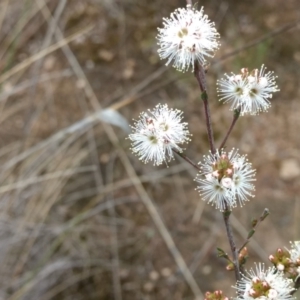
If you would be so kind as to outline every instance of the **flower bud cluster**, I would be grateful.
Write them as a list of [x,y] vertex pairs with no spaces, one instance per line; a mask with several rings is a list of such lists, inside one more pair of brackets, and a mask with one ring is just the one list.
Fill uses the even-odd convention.
[[292,243],[291,244],[291,248],[290,250],[286,249],[284,250],[280,248],[278,249],[274,255],[269,255],[269,259],[274,265],[277,269],[284,272],[287,277],[293,279],[295,282],[300,276],[300,241],[296,241]]
[[230,299],[222,294],[224,293],[220,290],[216,290],[218,291],[211,292],[207,292],[206,291],[204,300],[228,300]]
[[278,248],[275,254],[269,256],[269,259],[274,265],[278,270],[289,273],[289,272],[293,270],[291,268],[292,266],[292,262],[291,260],[289,251],[284,249]]
[[232,73],[231,76],[225,74],[225,78],[217,81],[218,88],[217,90],[220,97],[220,101],[231,104],[230,110],[238,109],[242,115],[246,114],[255,115],[261,112],[266,112],[271,105],[270,98],[272,98],[273,93],[279,91],[275,81],[275,77],[272,72],[265,73],[266,69],[263,64],[260,70],[256,69],[250,72],[245,68],[241,69],[241,73],[236,75]]
[[174,149],[180,152],[183,150],[178,146],[191,140],[189,138],[190,134],[187,128],[187,123],[181,122],[182,118],[182,111],[173,109],[169,109],[167,105],[158,104],[154,109],[147,112],[143,112],[140,116],[139,120],[134,123],[133,129],[133,133],[129,135],[129,138],[132,142],[132,151],[139,156],[140,159],[145,162],[153,161],[154,165],[159,165],[165,162],[167,162],[174,158],[173,149]]

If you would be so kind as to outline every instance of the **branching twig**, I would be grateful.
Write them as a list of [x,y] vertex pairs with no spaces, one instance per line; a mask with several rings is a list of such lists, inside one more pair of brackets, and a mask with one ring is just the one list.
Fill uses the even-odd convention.
[[208,138],[210,146],[211,153],[215,153],[215,146],[214,142],[213,131],[211,121],[210,111],[209,107],[207,91],[206,84],[205,72],[203,67],[197,63],[195,63],[195,68],[194,73],[199,85],[201,92],[201,97],[203,101],[204,106],[206,123]]
[[241,110],[240,109],[236,109],[234,110],[233,119],[231,125],[228,130],[228,131],[219,148],[220,149],[222,149],[225,145],[228,138],[234,126],[240,115]]
[[233,257],[233,262],[236,280],[239,281],[241,278],[240,270],[239,265],[238,257],[238,253],[233,237],[233,235],[230,222],[229,219],[231,212],[230,210],[226,209],[223,213],[224,222],[225,222],[226,231],[229,242]]
[[179,150],[173,148],[172,150],[177,154],[191,165],[196,169],[199,171],[201,170],[199,166],[193,162],[186,156],[182,153],[178,151]]
[[250,239],[254,234],[256,230],[256,229],[261,222],[270,214],[269,210],[266,208],[265,208],[262,214],[258,220],[253,220],[252,223],[252,228],[248,234],[246,241],[243,244],[239,249],[238,252],[239,254],[243,248],[249,243]]

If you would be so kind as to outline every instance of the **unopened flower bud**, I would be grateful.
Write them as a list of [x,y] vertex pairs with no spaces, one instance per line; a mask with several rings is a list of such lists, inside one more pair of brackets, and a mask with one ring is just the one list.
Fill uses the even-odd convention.
[[253,297],[254,298],[256,298],[257,294],[255,290],[251,288],[249,291],[249,295]]
[[226,267],[226,270],[230,271],[234,270],[234,266],[233,263],[229,263]]
[[233,172],[233,170],[231,169],[227,169],[226,171],[227,175],[231,175]]
[[270,254],[269,259],[271,262],[274,262],[275,258],[272,254],[271,256]]
[[259,279],[259,277],[253,277],[252,280],[252,282],[257,284],[258,283],[262,280]]
[[212,172],[212,175],[216,178],[218,178],[219,174],[220,173],[216,170],[217,171]]
[[268,283],[264,281],[262,284],[262,285],[264,288],[268,288],[269,287]]

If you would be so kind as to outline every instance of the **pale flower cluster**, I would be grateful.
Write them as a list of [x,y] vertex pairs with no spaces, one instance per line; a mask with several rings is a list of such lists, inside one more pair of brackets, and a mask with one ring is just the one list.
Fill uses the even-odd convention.
[[228,153],[222,150],[204,157],[203,162],[200,162],[201,170],[196,179],[199,184],[197,188],[203,200],[211,204],[221,211],[230,210],[236,206],[237,202],[243,207],[244,202],[249,200],[250,197],[254,197],[253,192],[255,188],[253,184],[255,180],[255,171],[245,157],[238,154],[238,150],[233,149]]
[[[157,38],[159,47],[158,51],[160,58],[167,59],[167,65],[172,62],[174,67],[181,71],[193,70],[196,63],[204,66],[207,57],[212,57],[219,47],[219,35],[213,22],[209,21],[202,7],[200,11],[187,4],[187,8],[179,8],[174,11],[169,18],[164,18],[163,28],[159,28]],[[254,196],[255,188],[254,184],[256,172],[248,161],[245,155],[240,155],[235,148],[228,152],[221,149],[209,153],[199,164],[200,171],[195,180],[198,184],[197,189],[202,199],[224,213],[230,211],[238,205],[242,206]],[[189,142],[190,134],[187,128],[187,123],[182,122],[182,112],[174,109],[169,109],[167,105],[158,104],[154,109],[142,113],[132,127],[133,133],[129,135],[132,145],[132,151],[144,162],[152,161],[157,166],[174,158],[174,152],[182,152],[181,144]],[[278,250],[275,256],[270,254],[270,260],[274,263],[273,267],[266,269],[263,264],[257,264],[255,270],[246,271],[236,285],[237,295],[235,300],[287,300],[294,299],[292,295],[296,291],[292,284],[300,278],[300,241],[295,241],[290,250]],[[266,112],[271,106],[270,100],[275,92],[279,91],[273,72],[267,72],[263,64],[260,69],[255,69],[250,72],[244,67],[239,74],[224,75],[226,76],[217,82],[220,101],[230,104],[230,109],[236,111],[242,115],[248,114],[255,115],[261,112]],[[213,293],[206,293],[206,299],[227,299],[220,290]],[[290,273],[290,278],[284,277],[284,273]]]
[[187,8],[179,8],[174,11],[169,18],[164,18],[163,28],[158,28],[158,33],[157,38],[159,47],[158,52],[161,59],[167,59],[167,66],[172,60],[174,67],[181,71],[185,71],[189,69],[190,66],[193,71],[195,62],[199,62],[202,66],[206,61],[206,57],[213,57],[215,52],[219,47],[219,35],[216,30],[213,22],[209,21],[207,15],[204,14],[203,7],[200,11],[188,5]]
[[[188,4],[186,8],[179,8],[174,11],[169,18],[164,18],[163,27],[158,29],[157,39],[159,47],[158,52],[160,57],[167,60],[167,64],[173,61],[173,66],[184,72],[191,67],[193,70],[196,62],[204,66],[207,57],[212,57],[219,47],[219,36],[214,25],[204,13],[203,8],[199,11]],[[223,150],[219,150],[204,157],[204,161],[200,163],[201,171],[195,180],[199,183],[197,188],[203,200],[211,204],[221,211],[230,210],[238,204],[241,206],[253,196],[254,189],[255,171],[244,155],[239,155],[237,150],[233,150],[227,153]],[[134,132],[128,137],[132,142],[132,151],[144,162],[152,161],[156,166],[174,159],[174,152],[182,152],[181,144],[189,142],[190,133],[187,128],[187,123],[182,122],[182,112],[159,104],[155,109],[142,113],[132,128]],[[270,100],[274,92],[279,90],[276,84],[275,77],[272,72],[267,72],[263,65],[260,69],[256,69],[250,72],[246,68],[242,69],[240,74],[225,75],[225,78],[218,81],[218,93],[221,101],[231,104],[230,110],[236,110],[242,115],[248,114],[253,115],[263,111],[267,111],[271,104]]]
[[174,109],[169,109],[167,105],[158,104],[153,110],[149,110],[146,112],[141,113],[139,120],[135,121],[134,126],[132,125],[133,133],[129,135],[129,138],[132,142],[132,151],[144,162],[153,161],[154,165],[159,165],[167,162],[174,158],[173,149],[180,152],[183,150],[179,145],[190,141],[190,134],[187,128],[187,123],[181,122],[182,118],[182,111]]
[[225,78],[218,81],[218,93],[220,97],[220,101],[231,104],[230,110],[238,109],[242,115],[246,114],[255,115],[261,112],[266,112],[271,105],[270,99],[272,98],[273,93],[279,91],[275,81],[275,77],[272,72],[266,73],[266,69],[263,64],[259,71],[257,68],[250,72],[246,68],[242,69],[240,74],[233,74],[229,75],[225,74]]
[[300,276],[300,241],[296,241],[293,243],[291,243],[291,249],[289,250],[291,263],[295,266],[295,271],[296,271],[298,275],[297,274],[296,281]]
[[263,264],[256,265],[256,270],[251,269],[247,274],[243,276],[242,280],[238,281],[236,287],[238,296],[234,299],[237,300],[287,300],[294,299],[292,293],[294,290],[293,286],[293,282],[291,279],[287,279],[282,272],[278,271],[275,267],[268,268],[266,271]]

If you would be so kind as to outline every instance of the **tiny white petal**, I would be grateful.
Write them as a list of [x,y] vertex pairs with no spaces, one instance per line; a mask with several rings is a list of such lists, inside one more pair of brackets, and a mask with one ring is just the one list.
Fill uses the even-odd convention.
[[233,184],[233,183],[232,179],[228,178],[223,178],[221,181],[222,185],[226,188],[231,188]]
[[280,263],[279,262],[276,266],[278,270],[283,271],[285,268],[286,267],[282,264]]
[[214,178],[212,174],[206,174],[205,177],[208,181],[212,181]]
[[248,82],[251,84],[255,82],[255,77],[250,75],[250,76],[247,77]]
[[260,86],[264,88],[267,87],[267,86],[269,83],[267,78],[265,77],[261,77],[259,81]]

